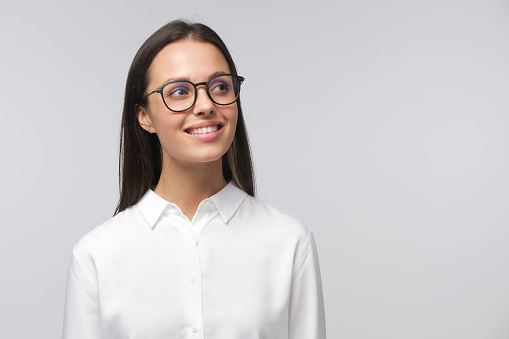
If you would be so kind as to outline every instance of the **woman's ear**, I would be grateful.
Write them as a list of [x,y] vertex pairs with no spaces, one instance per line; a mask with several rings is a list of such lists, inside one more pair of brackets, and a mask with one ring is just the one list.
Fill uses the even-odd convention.
[[136,104],[134,108],[136,113],[137,118],[140,125],[143,129],[150,133],[156,133],[155,129],[152,124],[149,113],[147,112],[146,108],[143,107],[137,104]]

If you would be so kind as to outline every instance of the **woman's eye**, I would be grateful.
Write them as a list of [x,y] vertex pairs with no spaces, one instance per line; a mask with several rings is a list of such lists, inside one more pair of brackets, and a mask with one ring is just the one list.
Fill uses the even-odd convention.
[[227,83],[223,82],[217,82],[219,83],[214,83],[211,89],[210,90],[211,93],[216,93],[227,92],[229,89],[229,87]]
[[186,97],[190,95],[190,92],[188,88],[186,87],[175,87],[177,88],[172,88],[172,89],[168,91],[167,97],[175,98],[179,98]]

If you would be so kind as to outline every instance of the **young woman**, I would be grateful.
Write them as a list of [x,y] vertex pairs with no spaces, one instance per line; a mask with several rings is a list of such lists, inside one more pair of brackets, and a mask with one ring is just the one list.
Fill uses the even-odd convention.
[[225,339],[274,338],[306,339],[325,338],[325,320],[319,266],[313,235],[309,228],[294,218],[255,198],[250,152],[239,97],[243,77],[239,76],[228,50],[217,34],[205,25],[174,21],[162,27],[144,43],[134,58],[127,78],[121,135],[121,193],[115,216],[83,237],[74,248],[68,277],[63,338],[192,338]]

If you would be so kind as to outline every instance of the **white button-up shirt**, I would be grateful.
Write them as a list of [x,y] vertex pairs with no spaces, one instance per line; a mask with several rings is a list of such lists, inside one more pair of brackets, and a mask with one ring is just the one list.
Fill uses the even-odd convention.
[[100,338],[131,339],[187,338],[226,339],[310,339],[325,338],[325,319],[319,266],[313,234],[308,227],[294,218],[251,196],[230,183],[218,193],[200,203],[191,222],[176,205],[168,202],[149,190],[135,206],[127,209],[85,235],[76,245],[73,251],[67,285],[63,338],[68,339]]

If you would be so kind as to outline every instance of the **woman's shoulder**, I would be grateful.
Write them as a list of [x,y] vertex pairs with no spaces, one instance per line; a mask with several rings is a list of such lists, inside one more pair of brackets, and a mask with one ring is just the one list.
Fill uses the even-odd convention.
[[295,253],[295,260],[302,257],[313,246],[314,240],[314,236],[311,228],[297,217],[271,204],[251,196],[247,196],[239,211],[239,217],[237,220],[241,226],[250,225],[250,238],[255,244],[257,239],[261,239],[263,244],[269,248],[278,248],[277,252],[286,251],[283,249],[288,249],[291,253]]
[[256,197],[248,196],[245,200],[240,211],[241,216],[255,220],[259,227],[267,227],[272,229],[290,233],[300,237],[306,238],[309,237],[312,232],[309,226],[303,222],[297,217],[279,208]]
[[83,235],[74,246],[73,251],[74,254],[89,254],[94,252],[98,249],[101,248],[112,239],[118,238],[123,231],[124,227],[123,228],[126,213],[131,213],[132,208],[128,208],[93,228]]

